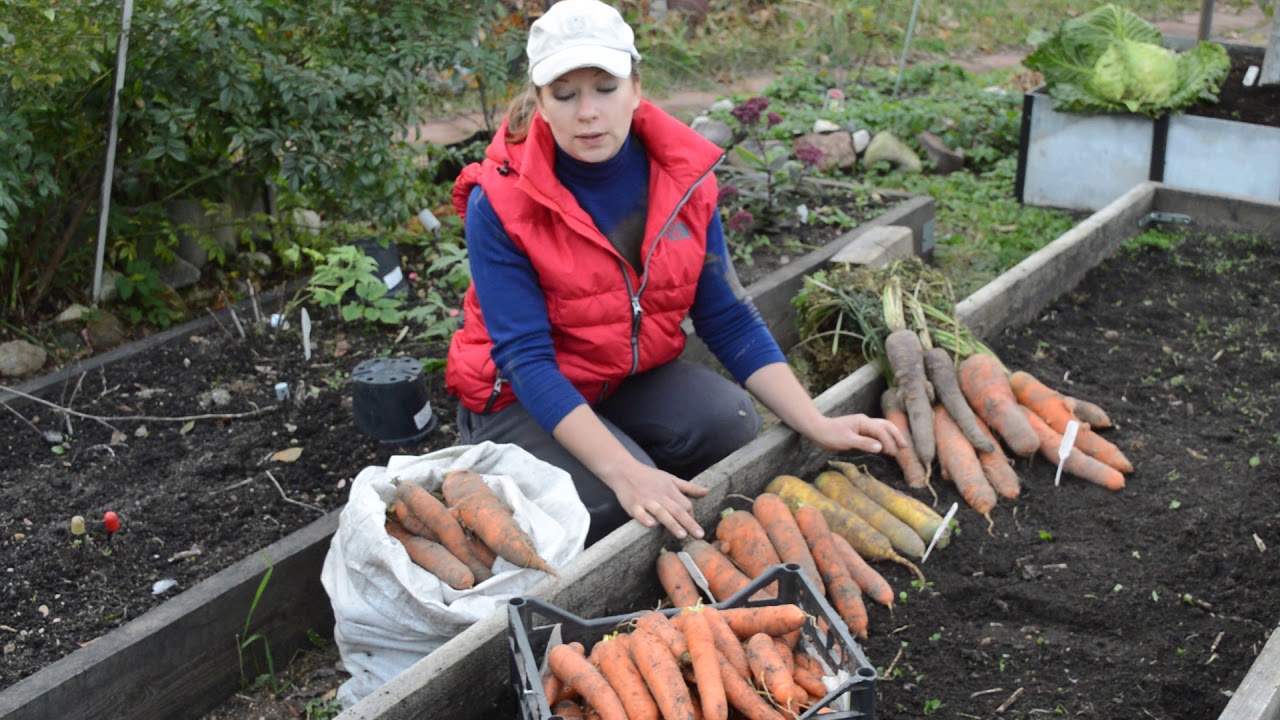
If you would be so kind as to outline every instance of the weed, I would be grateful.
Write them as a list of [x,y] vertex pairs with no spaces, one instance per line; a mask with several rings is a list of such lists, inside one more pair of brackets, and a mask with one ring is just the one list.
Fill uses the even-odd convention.
[[241,686],[247,688],[251,686],[246,669],[245,651],[256,642],[261,642],[267,672],[255,677],[252,686],[269,686],[272,692],[278,693],[284,688],[284,684],[277,675],[269,643],[263,634],[249,632],[253,614],[257,607],[273,574],[274,566],[268,560],[268,566],[256,590],[249,608],[242,633],[237,636],[237,651],[241,673]]
[[923,713],[925,715],[932,715],[942,708],[942,701],[935,699],[931,699],[924,702]]

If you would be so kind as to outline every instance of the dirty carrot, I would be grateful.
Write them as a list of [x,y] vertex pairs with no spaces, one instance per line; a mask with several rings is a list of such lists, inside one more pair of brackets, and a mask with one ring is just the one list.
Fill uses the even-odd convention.
[[573,688],[593,707],[599,712],[603,720],[627,720],[627,714],[617,693],[597,668],[588,661],[585,656],[566,645],[557,645],[547,653],[547,662],[552,671],[564,684]]
[[850,631],[860,637],[867,638],[868,617],[861,590],[849,574],[832,538],[832,533],[821,510],[808,504],[795,509],[796,519],[810,546],[827,588],[827,597]]
[[836,470],[830,470],[819,473],[813,484],[821,492],[866,520],[869,524],[888,538],[896,550],[905,555],[918,558],[922,556],[926,549],[925,543],[915,530],[852,484],[844,473]]
[[1076,418],[1096,429],[1111,428],[1113,424],[1109,416],[1100,406],[1083,399],[1068,395],[1064,395],[1064,400]]
[[413,534],[438,542],[440,539],[428,525],[411,512],[407,504],[399,498],[394,498],[389,507],[389,514],[407,530]]
[[725,544],[722,550],[747,576],[754,579],[770,568],[782,562],[767,533],[756,517],[750,511],[730,509],[722,512],[720,521],[715,530],[715,538]]
[[753,502],[752,511],[762,525],[781,560],[786,563],[794,563],[800,566],[819,594],[825,594],[822,580],[803,536],[795,522],[791,509],[785,501],[775,493],[766,492],[757,496]]
[[719,610],[720,616],[739,640],[745,640],[756,634],[764,634],[773,637],[780,637],[801,628],[807,616],[803,608],[793,603],[783,603],[778,605],[725,608]]
[[[724,601],[748,585],[751,579],[736,566],[728,557],[712,544],[704,540],[691,538],[684,544],[683,549],[693,560],[706,579],[709,588],[716,601]],[[776,596],[776,592],[771,594],[766,588],[752,594],[753,598],[765,599]]]
[[1019,404],[1014,396],[1004,366],[993,356],[976,352],[965,358],[958,367],[957,378],[962,391],[975,413],[985,421],[989,428],[1001,438],[1016,455],[1027,457],[1035,454],[1039,446],[1038,439],[1019,409]]
[[713,606],[706,605],[700,610],[703,614],[717,648],[736,670],[745,678],[749,679],[750,673],[741,639],[734,633],[721,614],[720,610]]
[[944,348],[934,347],[925,351],[925,365],[927,374],[934,387],[935,395],[967,439],[979,452],[989,452],[995,449],[994,443],[983,433],[976,423],[976,415],[960,389],[956,376],[954,359]]
[[465,532],[456,518],[445,505],[422,485],[416,481],[401,478],[393,480],[396,490],[396,498],[401,500],[415,516],[428,526],[444,546],[475,573],[482,570],[483,566],[473,553]]
[[593,654],[597,659],[600,672],[617,694],[624,707],[628,720],[659,720],[660,713],[652,696],[629,651],[629,635],[613,635],[603,639],[593,647]]
[[1046,385],[1032,374],[1024,370],[1016,370],[1009,374],[1009,384],[1017,401],[1037,414],[1052,428],[1059,433],[1064,433],[1069,422],[1076,419],[1060,393]]
[[412,562],[436,576],[442,582],[457,590],[471,589],[475,583],[475,578],[471,570],[444,546],[427,538],[413,534],[397,523],[389,519],[385,524],[388,533],[403,546]]
[[916,453],[923,467],[929,468],[934,460],[935,452],[931,413],[931,406],[924,363],[924,349],[917,334],[909,329],[901,328],[891,332],[885,339],[884,347],[885,357],[893,373],[894,383],[898,389],[902,404],[906,412]]
[[[1125,485],[1125,478],[1120,471],[1092,457],[1073,447],[1063,463],[1063,472],[1115,491],[1122,489]],[[1037,415],[1028,409],[1023,408],[1030,424],[1040,440],[1040,455],[1056,466],[1059,462],[1058,452],[1063,438]]]
[[795,665],[793,671],[793,680],[813,698],[818,699],[825,697],[827,690],[822,682],[821,677],[808,668]]
[[924,467],[915,451],[914,441],[911,437],[908,419],[896,387],[890,387],[883,392],[881,398],[881,409],[883,417],[891,422],[907,439],[907,444],[899,446],[898,450],[893,456],[903,474],[905,481],[910,488],[921,489],[928,487],[929,469]]
[[688,570],[680,560],[677,553],[663,548],[657,557],[656,564],[658,578],[669,599],[674,607],[682,607],[696,605],[700,602],[701,596]]
[[938,441],[939,463],[946,471],[966,502],[977,512],[990,520],[989,513],[997,504],[997,495],[985,475],[975,450],[960,431],[943,406],[934,406],[936,436]]
[[749,682],[749,670],[747,675],[740,674],[722,653],[719,658],[723,685],[728,703],[747,720],[784,720],[782,715],[766,700],[756,690]]
[[664,642],[670,650],[673,657],[682,665],[687,664],[688,656],[687,640],[682,632],[675,627],[671,620],[664,613],[657,611],[648,611],[635,618],[634,623],[636,627],[645,629]]
[[[926,504],[906,493],[902,492],[879,480],[867,472],[850,463],[832,460],[828,464],[845,474],[853,485],[912,527],[926,543],[931,542],[939,529],[943,527],[943,517]],[[937,548],[941,549],[949,543],[950,533],[949,529],[938,539]]]
[[580,703],[572,699],[564,699],[555,703],[551,708],[553,715],[559,716],[565,720],[583,720],[585,717],[583,709]]
[[992,487],[999,496],[1008,499],[1017,499],[1020,495],[1021,481],[1008,457],[998,443],[994,442],[994,436],[981,418],[976,418],[977,425],[987,437],[993,441],[993,450],[989,452],[978,451],[977,455],[985,476]]
[[629,644],[633,659],[662,715],[665,720],[694,720],[696,716],[692,697],[679,666],[665,643],[645,628],[639,627],[631,633]]
[[701,710],[705,720],[728,720],[728,706],[722,679],[719,661],[720,653],[717,649],[713,635],[701,608],[694,608],[684,610],[684,631],[689,651],[690,663],[693,669]]
[[889,540],[854,513],[841,506],[804,481],[794,476],[784,475],[777,477],[766,486],[766,491],[777,494],[794,510],[802,505],[814,505],[822,511],[831,530],[844,536],[859,554],[870,561],[886,560],[900,564],[910,569],[923,581],[924,576],[916,566],[896,551]]
[[537,569],[552,575],[558,574],[536,551],[532,538],[519,526],[510,510],[479,474],[467,471],[447,473],[442,483],[442,489],[451,509],[461,524],[468,528],[499,556],[521,567]]
[[775,704],[785,712],[795,712],[803,701],[807,701],[807,693],[797,685],[778,651],[777,647],[770,636],[762,633],[753,636],[746,641],[746,651],[754,683],[773,698]]
[[874,601],[891,609],[893,608],[894,594],[892,588],[888,581],[856,552],[844,537],[833,533],[833,541],[841,557],[850,576],[865,595],[869,597]]
[[1075,441],[1075,447],[1087,455],[1123,473],[1132,473],[1134,468],[1131,462],[1116,445],[1107,440],[1087,426],[1083,425],[1079,427]]

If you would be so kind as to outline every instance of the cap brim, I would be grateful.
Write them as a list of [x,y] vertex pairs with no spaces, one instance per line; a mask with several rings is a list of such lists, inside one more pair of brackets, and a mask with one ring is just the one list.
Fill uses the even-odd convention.
[[534,85],[541,87],[549,84],[567,72],[585,67],[597,67],[617,77],[626,78],[632,74],[632,58],[630,52],[596,45],[581,45],[566,48],[543,59],[530,69],[530,76]]

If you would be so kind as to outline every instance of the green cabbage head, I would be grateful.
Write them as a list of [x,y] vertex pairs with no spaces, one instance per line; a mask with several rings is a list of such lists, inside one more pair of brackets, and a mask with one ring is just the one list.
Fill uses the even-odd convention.
[[1159,45],[1129,40],[1113,41],[1094,63],[1092,83],[1099,95],[1109,100],[1125,105],[1132,112],[1138,112],[1143,106],[1164,106],[1178,89],[1178,60],[1173,52]]

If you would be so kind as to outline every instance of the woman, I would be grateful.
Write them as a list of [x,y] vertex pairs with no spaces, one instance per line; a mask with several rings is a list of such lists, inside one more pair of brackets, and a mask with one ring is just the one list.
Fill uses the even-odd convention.
[[[446,374],[448,390],[459,398],[458,428],[463,443],[512,443],[569,472],[591,517],[590,545],[632,517],[651,528],[660,522],[679,538],[704,535],[693,516],[691,499],[707,493],[689,479],[754,438],[762,425],[748,392],[789,426],[824,449],[893,453],[904,439],[889,422],[859,414],[827,418],[814,406],[737,280],[727,250],[716,205],[719,148],[641,97],[633,32],[617,11],[599,0],[560,0],[532,25],[527,44],[531,87],[514,103],[482,162],[465,167],[454,186],[454,201],[464,219],[473,282],[464,299],[464,324],[452,339]],[[699,365],[678,359],[686,339],[681,324],[685,317],[737,382]]]

